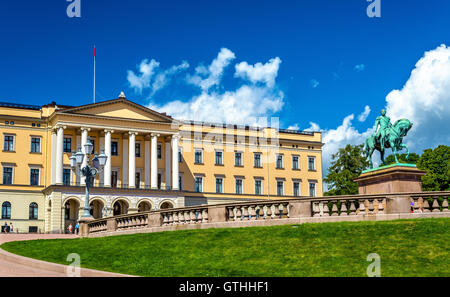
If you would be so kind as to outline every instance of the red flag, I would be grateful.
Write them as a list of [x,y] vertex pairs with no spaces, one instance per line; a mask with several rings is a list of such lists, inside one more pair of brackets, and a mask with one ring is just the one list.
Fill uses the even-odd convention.
[[94,45],[94,58],[96,58],[96,47]]

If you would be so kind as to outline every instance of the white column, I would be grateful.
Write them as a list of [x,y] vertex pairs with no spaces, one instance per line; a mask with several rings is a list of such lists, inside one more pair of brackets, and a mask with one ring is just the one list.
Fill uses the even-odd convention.
[[151,136],[151,188],[156,189],[157,189],[158,185],[157,184],[158,180],[157,163],[157,139],[159,135],[159,134],[152,133]]
[[145,156],[144,154],[145,161],[144,159],[145,166],[144,171],[145,169],[144,175],[145,173],[145,188],[149,188],[150,186],[150,141],[149,141],[146,136],[145,143]]
[[64,129],[65,127],[61,126],[57,126],[57,135],[56,156],[56,160],[55,171],[56,175],[55,176],[55,182],[58,186],[63,184],[63,149]]
[[169,190],[172,184],[171,181],[171,143],[170,139],[167,139],[165,143],[165,180],[166,186]]
[[111,164],[111,134],[115,131],[109,130],[105,130],[105,143],[104,147],[107,158],[104,168],[104,187],[111,187],[111,169],[112,171]]
[[173,183],[172,189],[175,190],[179,190],[179,143],[178,145],[180,135],[174,135],[172,138],[172,185]]
[[129,148],[128,143],[128,139],[123,138],[123,146],[122,144],[123,150],[123,155],[122,160],[123,158],[122,169],[122,185],[128,185],[128,171],[129,167],[128,163],[129,159],[128,150]]
[[56,130],[52,130],[51,135],[51,184],[54,185],[56,181],[56,161],[57,139]]
[[[81,150],[83,154],[87,154],[86,153],[84,145],[88,142],[88,133],[90,130],[90,128],[82,127],[81,130]],[[88,161],[86,157],[84,157],[83,160],[81,167],[82,168],[83,168],[87,165]],[[81,176],[80,179],[80,183],[81,185],[85,185],[85,177]]]
[[136,174],[136,170],[135,163],[136,159],[135,150],[135,137],[137,133],[135,132],[129,132],[129,186],[130,188],[134,188],[137,186],[135,185],[136,177],[135,179]]

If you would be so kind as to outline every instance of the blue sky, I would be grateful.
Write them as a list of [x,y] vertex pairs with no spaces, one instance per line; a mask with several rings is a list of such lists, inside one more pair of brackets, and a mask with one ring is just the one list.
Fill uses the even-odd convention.
[[[216,85],[205,93],[220,96],[227,92],[234,94],[242,85],[259,86],[262,95],[279,100],[280,105],[260,111],[257,115],[279,116],[282,129],[293,125],[305,130],[315,123],[314,128],[329,132],[330,142],[334,131],[343,139],[336,144],[358,142],[372,125],[380,109],[388,105],[386,97],[392,90],[401,89],[410,78],[412,71],[425,52],[434,50],[442,44],[450,45],[450,2],[431,0],[425,1],[381,0],[381,18],[370,18],[365,14],[369,2],[362,0],[335,0],[273,1],[255,0],[201,1],[81,0],[81,18],[69,18],[66,14],[67,2],[63,0],[1,0],[0,5],[0,91],[0,100],[32,104],[45,104],[54,100],[59,104],[78,105],[92,102],[92,66],[93,44],[97,45],[97,101],[116,98],[122,89],[129,99],[141,104],[167,111],[174,100],[188,104],[203,93],[197,84],[186,83],[186,77],[192,77],[199,74],[197,66],[203,65],[206,70],[223,48],[229,51],[235,56],[223,70]],[[170,76],[163,88],[152,94],[152,87],[137,90],[130,85],[129,72],[140,75],[138,67],[144,59],[159,63],[155,75],[185,62],[190,65]],[[275,85],[268,86],[255,79],[236,74],[235,66],[245,61],[247,65],[264,64],[276,58],[280,59],[279,68],[274,73]],[[367,104],[371,110],[365,121],[357,121],[358,115],[364,111]],[[448,103],[448,97],[440,97],[433,101],[437,104]],[[354,119],[346,127],[344,119],[354,113]],[[420,108],[404,115],[414,117]],[[435,140],[423,139],[424,143],[435,144]],[[417,145],[412,148],[420,151],[425,145]],[[349,127],[354,136],[346,137]],[[447,136],[440,140],[445,143],[449,140]]]

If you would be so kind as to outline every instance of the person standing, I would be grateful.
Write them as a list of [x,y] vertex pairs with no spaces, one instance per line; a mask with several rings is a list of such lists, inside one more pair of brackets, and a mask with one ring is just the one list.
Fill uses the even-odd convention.
[[70,223],[68,227],[68,230],[70,234],[72,234],[73,228],[72,224]]
[[79,230],[79,223],[77,222],[75,226],[75,231],[78,236]]
[[4,229],[3,228],[4,233],[8,233],[8,227],[7,222],[5,222]]
[[13,224],[11,221],[10,226],[10,231],[12,234],[14,230],[13,229]]

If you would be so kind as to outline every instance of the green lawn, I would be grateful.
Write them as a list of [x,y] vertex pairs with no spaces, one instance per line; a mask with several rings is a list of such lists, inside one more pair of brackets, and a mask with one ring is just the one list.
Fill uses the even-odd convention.
[[370,264],[366,259],[369,253],[378,253],[381,258],[381,276],[450,276],[450,218],[444,219],[424,219],[371,222],[353,222],[292,225],[268,227],[194,230],[128,235],[100,238],[64,240],[45,240],[5,243],[1,247],[10,252],[38,259],[65,264],[67,255],[71,253],[80,253],[82,267],[143,276],[366,276],[366,268]]

